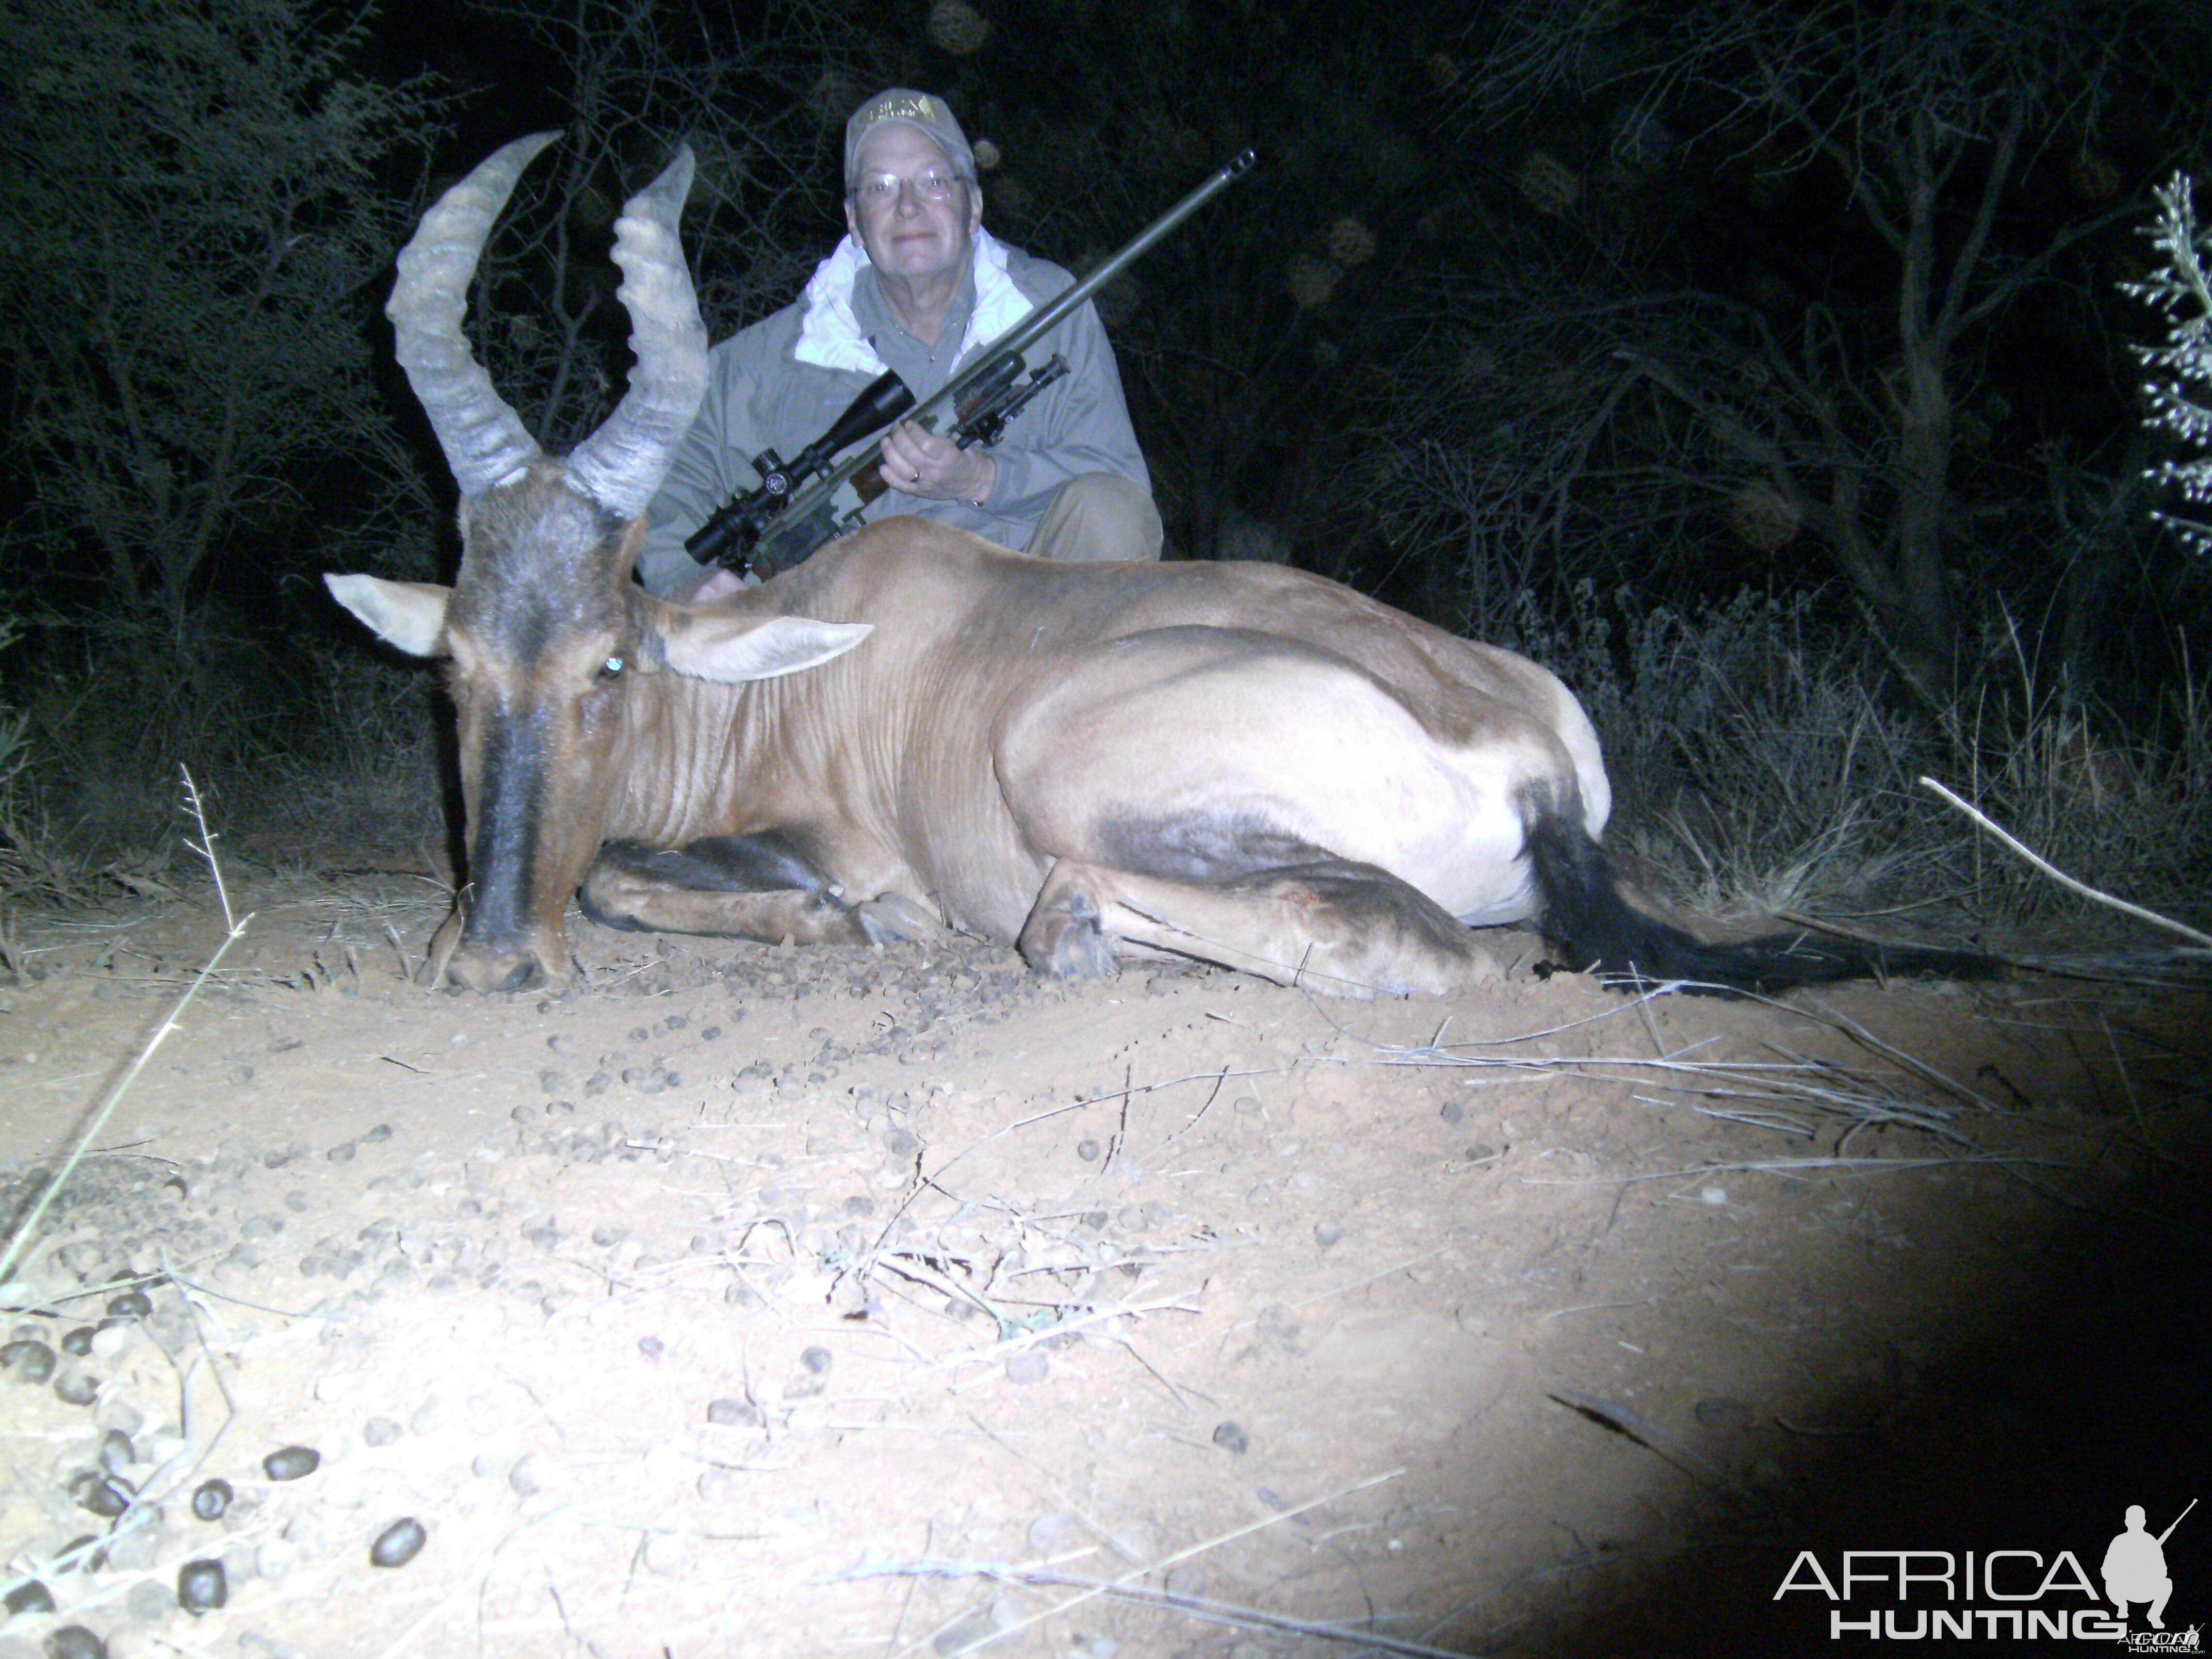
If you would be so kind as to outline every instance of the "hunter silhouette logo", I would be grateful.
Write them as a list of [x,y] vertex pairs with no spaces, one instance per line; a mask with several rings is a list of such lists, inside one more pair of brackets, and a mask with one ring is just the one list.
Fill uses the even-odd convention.
[[2146,1603],[2146,1620],[2154,1632],[2165,1629],[2162,1616],[2172,1588],[2163,1553],[2163,1544],[2197,1503],[2194,1498],[2166,1531],[2154,1537],[2146,1530],[2146,1512],[2142,1505],[2130,1505],[2124,1513],[2125,1530],[2113,1538],[2104,1557],[2101,1574],[2106,1595],[2120,1620],[2127,1620],[2130,1603]]
[[[1775,1601],[1807,1595],[1826,1601],[1830,1641],[1855,1637],[1893,1641],[1978,1638],[1985,1644],[2052,1639],[2117,1643],[2130,1652],[2165,1655],[2202,1652],[2201,1627],[2167,1631],[2163,1618],[2173,1587],[2163,1547],[2197,1504],[2193,1498],[2162,1533],[2150,1534],[2143,1505],[2126,1508],[2124,1530],[2112,1539],[2101,1561],[2102,1594],[2087,1564],[2098,1559],[2091,1553],[2015,1547],[1957,1552],[1932,1548],[1844,1549],[1830,1569],[1813,1549],[1801,1549],[1775,1591]],[[2147,1623],[2131,1631],[2128,1619],[2132,1607]]]

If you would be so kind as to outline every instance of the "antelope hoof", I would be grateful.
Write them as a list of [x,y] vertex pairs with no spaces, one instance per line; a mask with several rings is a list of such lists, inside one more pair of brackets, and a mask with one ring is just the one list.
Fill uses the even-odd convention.
[[1021,953],[1035,971],[1059,979],[1091,981],[1112,978],[1118,973],[1114,952],[1103,933],[1096,907],[1088,894],[1070,887],[1034,913],[1018,945]]
[[857,906],[858,921],[869,943],[880,945],[900,942],[934,942],[945,939],[947,932],[935,915],[914,899],[892,891]]

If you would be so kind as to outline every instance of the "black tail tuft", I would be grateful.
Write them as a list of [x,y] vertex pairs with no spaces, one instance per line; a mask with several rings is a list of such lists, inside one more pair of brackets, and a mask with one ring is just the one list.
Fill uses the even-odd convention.
[[2000,969],[1993,959],[1969,951],[1873,945],[1805,933],[1778,933],[1733,944],[1707,945],[1634,908],[1621,896],[1604,850],[1566,811],[1538,811],[1530,829],[1526,848],[1542,906],[1542,930],[1568,965],[1632,985],[1674,981],[1707,991],[1768,992],[1875,975],[1987,978]]

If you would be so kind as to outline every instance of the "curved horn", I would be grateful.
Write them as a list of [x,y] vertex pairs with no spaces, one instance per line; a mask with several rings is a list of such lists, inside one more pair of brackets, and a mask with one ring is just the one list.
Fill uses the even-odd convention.
[[625,276],[617,295],[631,317],[634,362],[625,397],[603,425],[573,452],[567,466],[570,483],[625,520],[639,514],[659,488],[675,450],[698,410],[707,381],[706,335],[682,249],[677,224],[693,177],[693,153],[684,145],[653,183],[629,199],[617,222],[614,258]]
[[446,192],[424,215],[413,238],[398,258],[398,277],[386,312],[395,329],[397,357],[429,418],[463,496],[471,498],[515,478],[542,452],[512,408],[498,397],[461,331],[467,289],[491,226],[506,204],[522,171],[560,133],[549,131],[508,143]]

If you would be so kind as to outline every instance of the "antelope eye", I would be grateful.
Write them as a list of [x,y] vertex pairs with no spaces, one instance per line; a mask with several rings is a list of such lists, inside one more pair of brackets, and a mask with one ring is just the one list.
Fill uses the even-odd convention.
[[611,655],[605,662],[600,672],[600,678],[611,679],[619,677],[625,670],[625,661],[620,655]]

